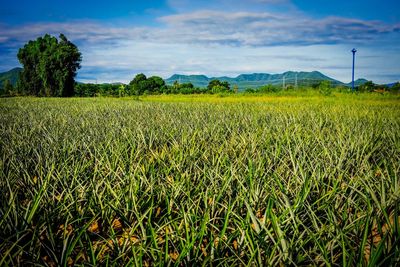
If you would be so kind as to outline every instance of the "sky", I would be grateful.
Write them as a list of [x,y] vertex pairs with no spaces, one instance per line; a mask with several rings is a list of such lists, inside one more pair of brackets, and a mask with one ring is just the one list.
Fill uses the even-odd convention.
[[346,83],[351,80],[352,48],[357,48],[355,78],[365,78],[381,84],[400,81],[400,1],[396,0],[263,0],[160,0],[148,1],[124,0],[120,1],[70,0],[21,0],[3,2],[0,8],[0,72],[20,66],[16,54],[25,43],[48,33],[57,37],[61,32],[78,47],[82,54],[81,68],[78,72],[77,80],[83,82],[129,82],[138,73],[166,78],[174,74],[204,74],[210,77],[223,76],[234,77],[243,73],[282,73],[286,71],[318,71]]

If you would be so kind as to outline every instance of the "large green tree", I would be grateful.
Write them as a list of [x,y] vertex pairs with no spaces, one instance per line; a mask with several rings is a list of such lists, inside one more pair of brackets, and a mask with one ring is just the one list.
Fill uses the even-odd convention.
[[165,88],[166,87],[165,82],[163,79],[157,76],[153,76],[148,78],[142,73],[140,73],[135,76],[133,80],[129,83],[130,91],[132,95],[140,95],[144,93],[154,94],[155,93],[161,93]]
[[226,81],[222,81],[215,79],[211,81],[210,81],[207,87],[208,91],[215,93],[226,92],[231,92],[230,84]]
[[72,43],[62,34],[57,38],[46,34],[45,36],[37,38],[35,41],[29,41],[23,48],[19,49],[18,56],[19,61],[24,66],[18,82],[18,87],[21,92],[31,95],[44,96],[72,96],[74,92],[74,87],[76,72],[80,67],[80,63],[82,58],[77,46]]
[[138,95],[143,94],[143,93],[146,89],[146,85],[147,77],[142,73],[140,73],[135,76],[133,80],[129,83],[130,91],[132,95]]

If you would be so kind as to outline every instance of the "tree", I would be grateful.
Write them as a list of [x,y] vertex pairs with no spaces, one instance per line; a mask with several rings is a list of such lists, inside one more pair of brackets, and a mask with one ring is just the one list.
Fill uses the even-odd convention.
[[400,90],[400,82],[398,82],[394,84],[390,89],[391,91],[395,92],[399,92]]
[[235,84],[233,88],[234,93],[237,94],[239,89],[238,87],[239,86]]
[[165,82],[161,77],[155,76],[151,76],[153,77],[148,78],[147,83],[148,81],[147,87],[148,85],[148,91],[149,89],[150,93],[161,93],[163,90],[165,86]]
[[143,94],[143,93],[146,89],[146,85],[145,83],[147,79],[147,77],[142,73],[138,74],[134,77],[134,78],[129,84],[130,90],[132,95],[138,95]]
[[371,81],[368,81],[363,84],[359,86],[358,87],[358,91],[363,92],[371,92],[376,89],[377,89],[377,85]]
[[126,96],[126,86],[122,84],[118,87],[117,91],[118,89],[118,95],[119,97],[123,97]]
[[331,95],[332,93],[332,89],[331,82],[326,80],[325,80],[321,82],[319,86],[319,91],[322,95],[327,96]]
[[267,84],[267,85],[262,86],[256,90],[258,91],[256,92],[265,93],[273,93],[278,92],[282,90],[282,87],[275,86],[271,84]]
[[157,76],[153,76],[148,78],[142,73],[140,73],[135,76],[133,80],[129,83],[130,90],[132,95],[140,95],[146,92],[147,93],[152,94],[157,93],[161,93],[165,88],[166,87],[165,82],[163,79]]
[[14,91],[14,89],[13,85],[12,85],[10,80],[6,80],[3,85],[3,94],[6,95],[13,95]]
[[230,86],[228,82],[226,81],[221,82],[221,81],[215,79],[215,80],[210,81],[207,87],[208,91],[215,93],[226,92],[230,92]]
[[18,58],[23,67],[18,83],[18,88],[26,94],[40,96],[73,96],[74,90],[76,72],[80,67],[80,63],[82,58],[77,46],[72,43],[62,34],[60,34],[59,40],[55,37],[46,34],[45,36],[37,38],[35,41],[29,41],[24,47],[19,49]]
[[176,91],[179,90],[180,85],[178,81],[175,80],[173,84],[173,87]]

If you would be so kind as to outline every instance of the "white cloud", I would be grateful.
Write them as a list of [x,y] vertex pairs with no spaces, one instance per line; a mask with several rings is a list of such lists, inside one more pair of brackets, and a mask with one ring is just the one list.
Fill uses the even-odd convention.
[[258,46],[283,45],[298,45],[331,44],[347,42],[354,42],[358,43],[379,38],[381,34],[396,32],[400,29],[400,25],[390,25],[377,21],[367,21],[337,17],[329,17],[322,19],[314,19],[309,17],[297,15],[297,16],[276,13],[264,12],[236,12],[232,13],[217,11],[204,10],[188,13],[166,16],[159,19],[170,27],[168,29],[169,36],[173,37],[175,32],[171,29],[177,29],[183,41],[191,42],[219,43],[224,44]]
[[321,19],[316,19],[304,16],[295,16],[277,13],[265,12],[226,12],[207,10],[161,17],[157,20],[164,25],[160,27],[118,27],[93,21],[75,21],[64,23],[39,23],[13,27],[0,27],[0,43],[6,43],[10,40],[25,41],[46,33],[56,34],[62,32],[66,34],[73,40],[80,40],[91,43],[108,41],[110,42],[122,40],[149,40],[156,43],[189,43],[220,44],[238,46],[312,45],[319,44],[362,43],[378,39],[387,34],[392,33],[400,35],[400,24],[387,24],[377,21],[369,21],[337,17],[328,17]]

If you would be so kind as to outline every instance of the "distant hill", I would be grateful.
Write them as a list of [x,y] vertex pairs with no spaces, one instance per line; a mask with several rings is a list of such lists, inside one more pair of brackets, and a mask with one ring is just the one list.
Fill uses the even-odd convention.
[[[365,83],[369,81],[365,79],[358,79],[354,81],[355,86],[359,86],[364,84]],[[350,87],[352,86],[352,82],[347,83],[346,85]]]
[[[185,75],[175,74],[165,80],[167,84],[171,85],[176,81],[183,83],[191,82],[195,87],[206,87],[211,80],[216,79],[229,82],[232,86],[237,85],[241,91],[247,88],[256,88],[267,84],[278,85],[286,84],[284,85],[295,85],[297,79],[298,86],[310,86],[314,84],[317,84],[322,81],[330,81],[334,86],[343,85],[349,85],[329,77],[317,71],[307,72],[299,72],[289,71],[281,74],[258,73],[248,74],[242,74],[234,78],[224,76],[222,77],[212,77],[210,78],[204,75]],[[356,86],[364,83],[368,80],[360,79],[355,82]]]
[[178,81],[180,83],[188,83],[190,82],[197,87],[206,87],[208,84],[212,79],[204,75],[185,75],[175,74],[170,77],[171,78],[165,79],[166,84],[172,85],[175,81]]
[[4,83],[6,80],[10,80],[11,84],[14,85],[15,85],[17,81],[22,70],[22,68],[16,67],[18,68],[14,68],[6,72],[0,73],[0,88],[2,88]]
[[399,83],[400,83],[400,81],[398,82],[397,82],[386,84],[386,86],[388,86],[390,88],[394,86]]

